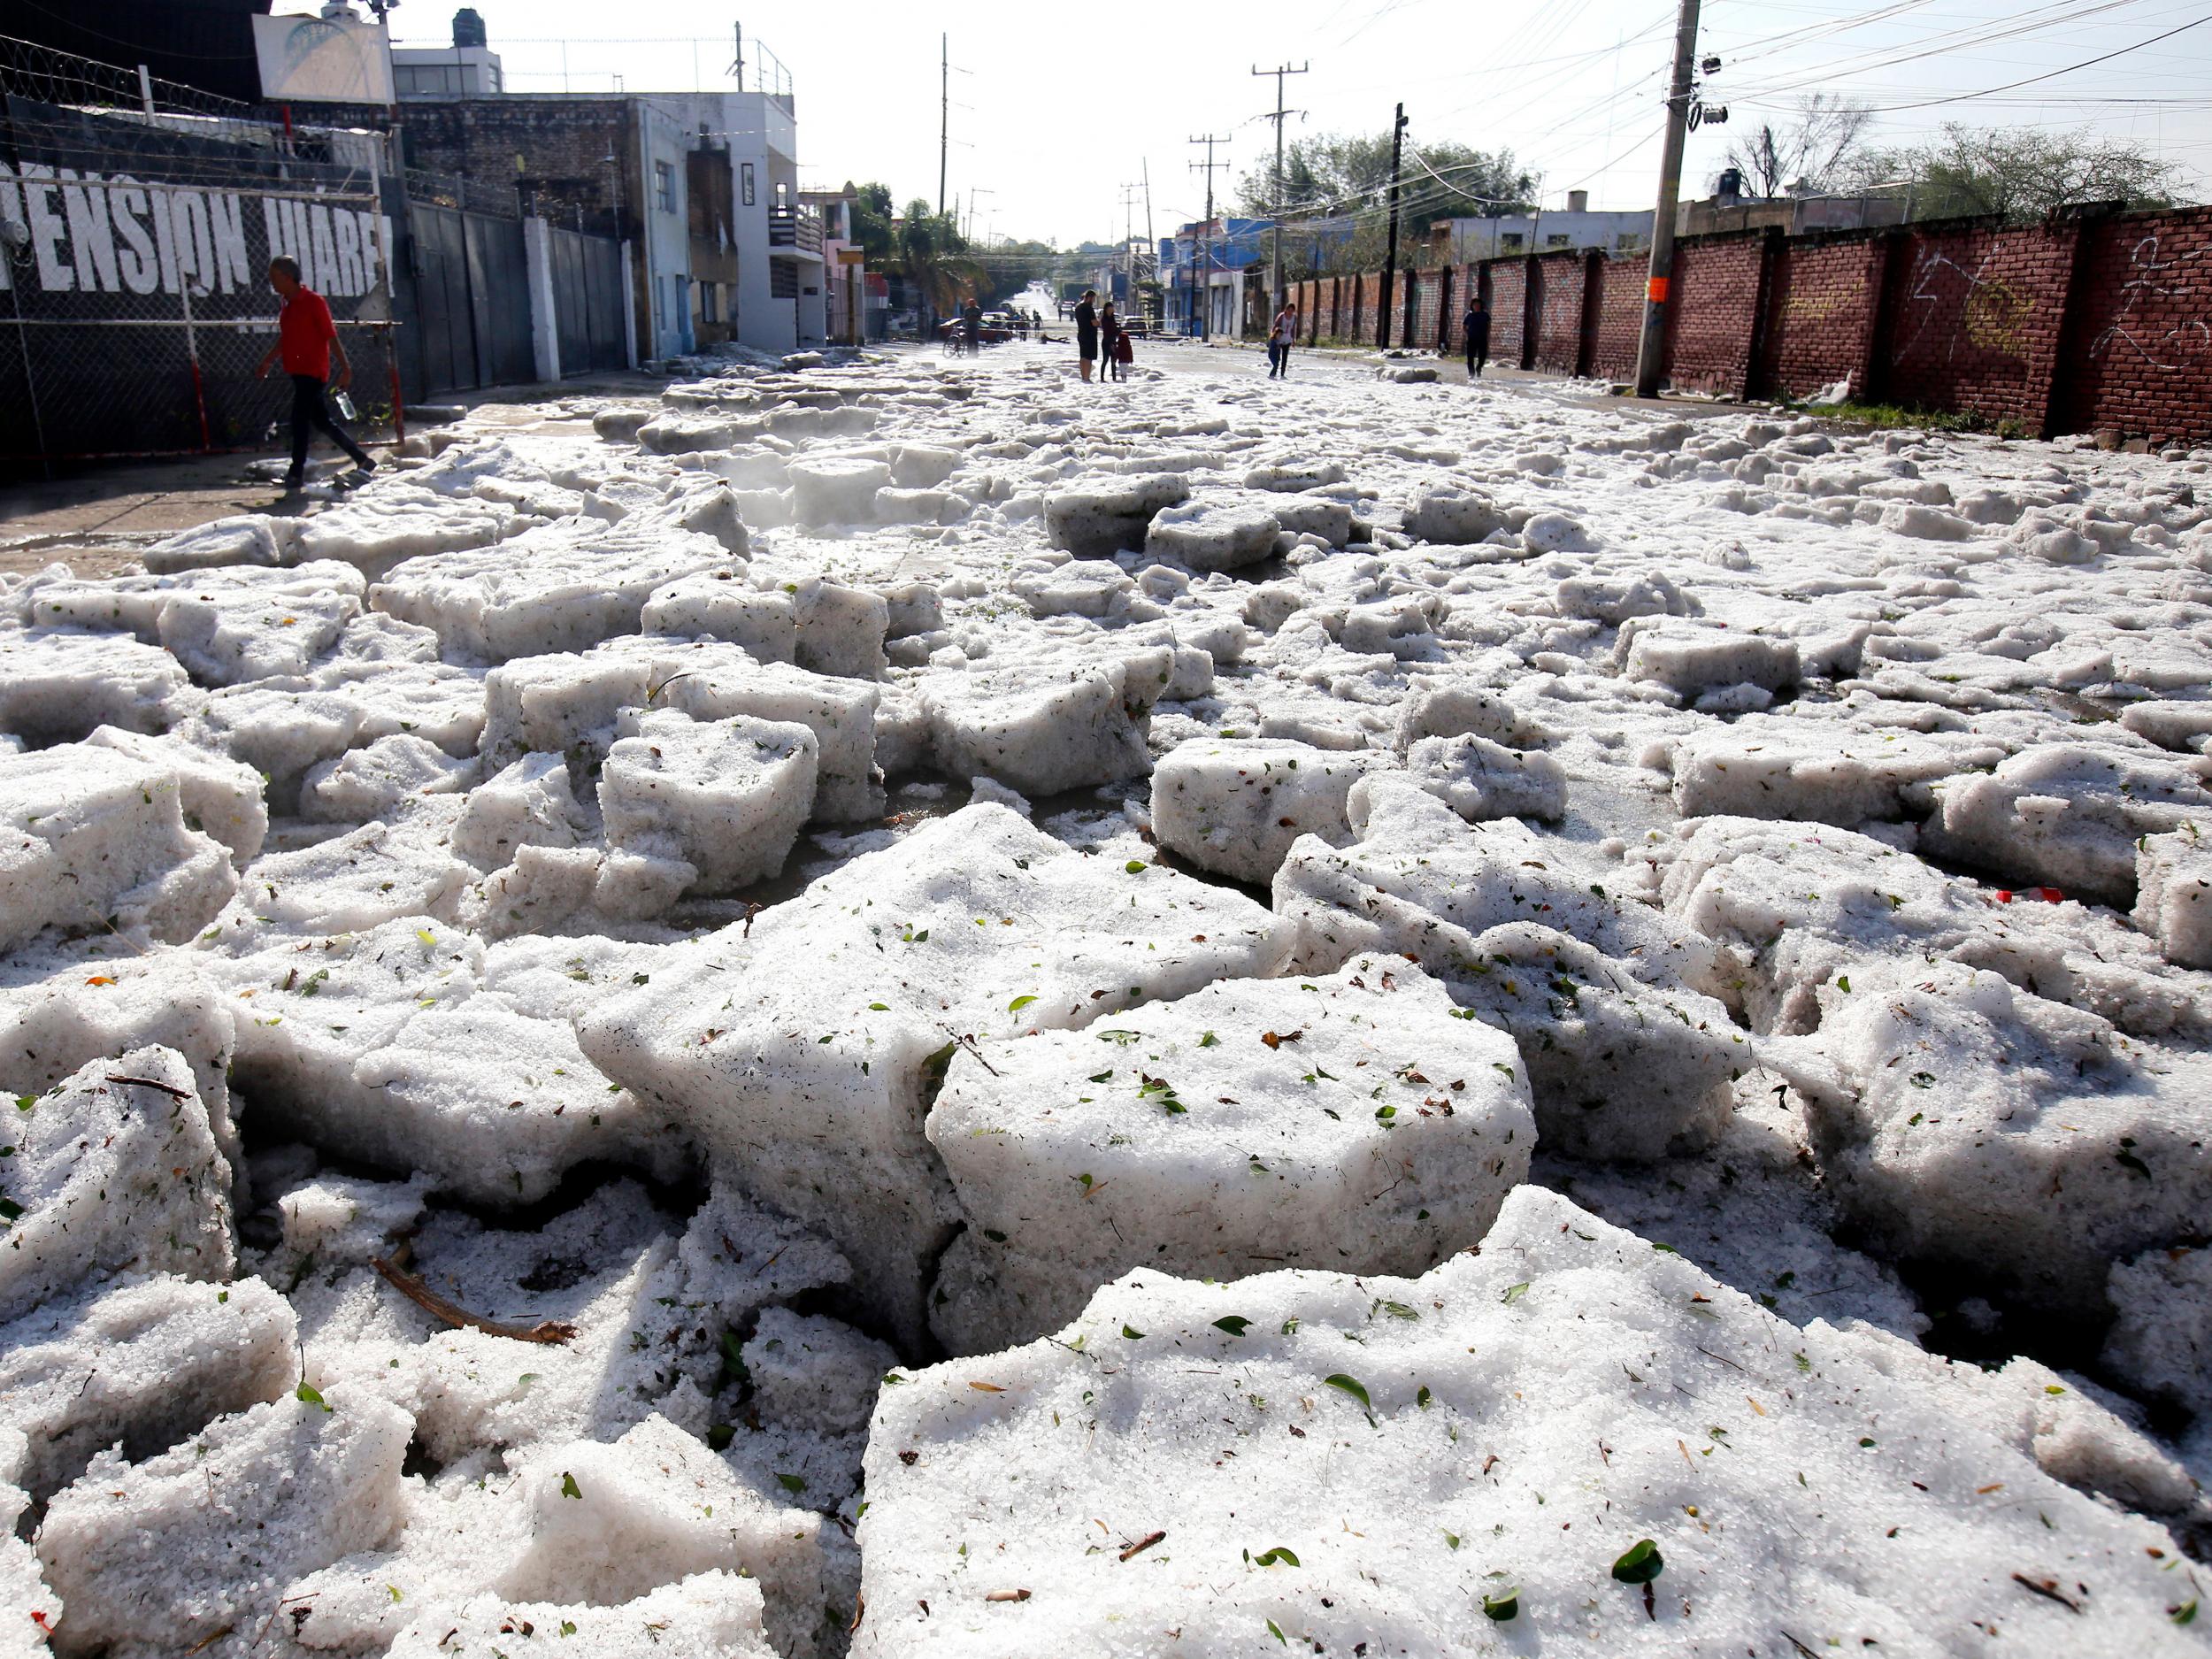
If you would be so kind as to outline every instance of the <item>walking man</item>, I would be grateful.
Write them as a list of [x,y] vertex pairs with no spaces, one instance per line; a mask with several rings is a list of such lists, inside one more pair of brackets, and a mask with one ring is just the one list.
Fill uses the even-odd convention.
[[1076,326],[1080,376],[1084,382],[1091,381],[1099,348],[1099,334],[1095,301],[1095,290],[1086,289],[1074,311],[1073,319]]
[[1271,378],[1286,378],[1290,350],[1294,342],[1297,324],[1297,309],[1294,303],[1286,301],[1273,320],[1268,344]]
[[272,259],[268,273],[273,287],[283,303],[279,319],[279,340],[262,358],[257,375],[265,379],[280,358],[295,388],[291,413],[293,458],[284,483],[289,490],[302,487],[311,427],[320,427],[349,456],[362,473],[374,472],[376,463],[332,418],[326,396],[334,355],[337,367],[336,387],[342,391],[350,385],[350,366],[325,299],[303,283],[297,261],[287,255]]
[[1490,314],[1479,292],[1474,296],[1463,319],[1463,341],[1469,380],[1479,378],[1489,353]]

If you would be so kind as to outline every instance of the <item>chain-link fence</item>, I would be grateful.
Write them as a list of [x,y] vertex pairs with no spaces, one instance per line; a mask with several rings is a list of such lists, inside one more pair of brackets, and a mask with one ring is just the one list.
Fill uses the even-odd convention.
[[277,302],[265,276],[271,257],[288,254],[332,308],[365,437],[397,430],[402,415],[393,345],[394,227],[382,189],[383,134],[309,130],[250,119],[248,110],[138,74],[0,39],[0,469],[19,472],[58,460],[273,448],[288,419],[292,388],[279,368],[265,381],[255,372],[275,341]]

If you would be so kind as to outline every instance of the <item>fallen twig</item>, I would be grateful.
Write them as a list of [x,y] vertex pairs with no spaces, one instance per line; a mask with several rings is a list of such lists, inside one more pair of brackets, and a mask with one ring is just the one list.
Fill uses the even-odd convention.
[[542,1321],[530,1327],[501,1324],[471,1313],[432,1291],[422,1279],[404,1271],[385,1257],[373,1257],[371,1263],[397,1290],[436,1317],[451,1325],[476,1329],[491,1335],[541,1344],[564,1345],[577,1334],[574,1325],[557,1321]]
[[2015,1571],[2010,1576],[2013,1580],[2032,1593],[2055,1601],[2078,1615],[2083,1610],[2079,1605],[2056,1590],[2053,1584],[2037,1582]]
[[1166,1536],[1166,1532],[1163,1529],[1155,1531],[1133,1543],[1119,1554],[1118,1560],[1125,1563],[1140,1553],[1162,1541]]
[[178,1099],[189,1099],[193,1097],[191,1091],[175,1087],[156,1079],[136,1077],[109,1074],[104,1079],[107,1083],[146,1087]]

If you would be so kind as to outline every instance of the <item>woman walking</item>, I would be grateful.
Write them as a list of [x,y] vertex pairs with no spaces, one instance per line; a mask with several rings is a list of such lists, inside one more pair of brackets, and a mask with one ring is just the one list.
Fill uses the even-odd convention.
[[1114,364],[1121,329],[1115,303],[1110,298],[1105,303],[1099,315],[1099,338],[1102,353],[1102,361],[1107,372],[1101,378],[1109,378]]
[[1270,378],[1286,378],[1289,356],[1295,339],[1298,312],[1295,304],[1286,301],[1273,320],[1268,343]]

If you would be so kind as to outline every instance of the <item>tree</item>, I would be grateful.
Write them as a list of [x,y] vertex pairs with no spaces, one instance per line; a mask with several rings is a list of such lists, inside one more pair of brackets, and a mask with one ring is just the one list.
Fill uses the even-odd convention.
[[1868,155],[1863,138],[1874,115],[1867,106],[1848,103],[1826,93],[1816,93],[1800,101],[1793,117],[1779,124],[1762,124],[1732,141],[1724,155],[1724,165],[1740,173],[1744,196],[1769,199],[1788,194],[1822,194],[1861,177]]
[[2016,219],[2038,217],[2064,206],[2114,202],[2137,206],[2167,204],[2182,178],[2180,168],[2116,138],[2098,139],[2087,133],[2053,134],[2032,127],[1976,129],[1952,123],[1935,139],[1879,157],[1880,176],[1913,179],[1915,218],[1993,215]]
[[925,198],[911,200],[895,236],[895,260],[899,272],[915,288],[926,311],[926,326],[937,317],[955,313],[966,298],[980,293],[990,283],[988,275],[968,253],[968,245],[951,214],[937,215]]
[[888,186],[874,181],[856,186],[849,180],[844,190],[852,200],[850,214],[855,239],[864,250],[870,266],[880,266],[891,259],[895,240],[893,223],[895,214],[893,197]]
[[[1280,203],[1275,202],[1272,156],[1241,176],[1235,193],[1236,204],[1254,217],[1316,217],[1386,209],[1393,142],[1387,128],[1378,134],[1325,134],[1296,140],[1285,149]],[[1486,153],[1453,142],[1406,147],[1401,210],[1407,222],[1526,211],[1534,193],[1535,180],[1506,150]]]

